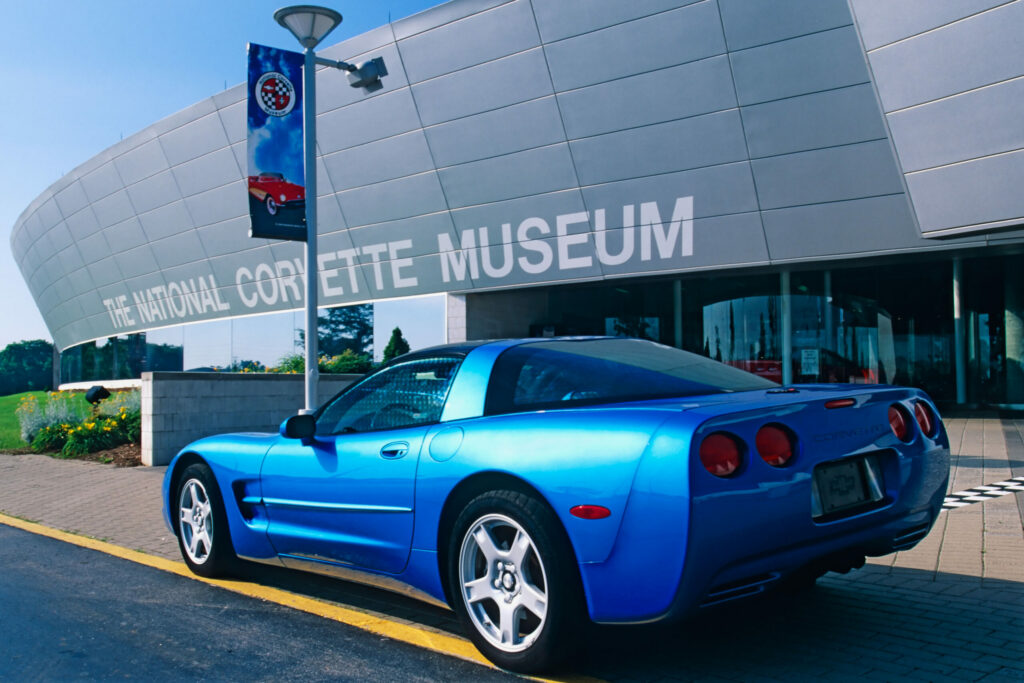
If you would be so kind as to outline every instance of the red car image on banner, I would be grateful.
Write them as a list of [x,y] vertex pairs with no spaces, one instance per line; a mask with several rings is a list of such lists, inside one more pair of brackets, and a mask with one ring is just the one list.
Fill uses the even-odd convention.
[[248,172],[247,187],[249,198],[251,237],[258,237],[302,241],[306,240],[305,199],[305,180],[303,162],[302,73],[303,58],[301,54],[250,43],[248,73],[248,135],[247,142]]
[[281,173],[273,172],[264,172],[257,176],[248,176],[248,188],[250,196],[262,204],[269,216],[276,216],[282,208],[305,209],[305,187],[287,181]]

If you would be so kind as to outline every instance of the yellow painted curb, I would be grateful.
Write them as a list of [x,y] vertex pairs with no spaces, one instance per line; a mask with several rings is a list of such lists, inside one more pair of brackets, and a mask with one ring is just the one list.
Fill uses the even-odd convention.
[[[100,552],[225,589],[243,595],[268,601],[352,626],[376,634],[442,654],[453,656],[494,669],[498,669],[478,651],[469,640],[385,619],[362,611],[325,602],[279,589],[239,580],[210,579],[193,574],[184,563],[125,548],[103,541],[62,531],[0,513],[0,524]],[[540,681],[583,682],[600,680],[587,677],[549,678],[531,678]]]

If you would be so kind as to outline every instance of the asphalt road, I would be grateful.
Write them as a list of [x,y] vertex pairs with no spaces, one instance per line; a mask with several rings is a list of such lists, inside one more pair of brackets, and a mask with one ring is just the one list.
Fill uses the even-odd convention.
[[107,555],[0,525],[0,680],[130,679],[165,680],[348,680],[369,681],[508,680],[513,677],[463,661],[390,640],[308,614],[234,593]]

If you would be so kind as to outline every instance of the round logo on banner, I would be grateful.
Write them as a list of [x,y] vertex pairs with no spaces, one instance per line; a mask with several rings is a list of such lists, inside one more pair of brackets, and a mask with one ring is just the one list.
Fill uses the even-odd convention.
[[296,98],[294,86],[286,76],[278,72],[267,72],[260,77],[256,84],[254,92],[258,105],[268,115],[278,117],[284,116],[291,112],[294,107]]

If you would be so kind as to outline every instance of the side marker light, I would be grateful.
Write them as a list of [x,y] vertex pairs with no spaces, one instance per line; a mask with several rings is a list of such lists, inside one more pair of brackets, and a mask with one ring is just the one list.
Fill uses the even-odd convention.
[[582,519],[593,520],[608,518],[611,514],[611,511],[603,506],[593,505],[578,505],[570,508],[570,513],[574,516]]

